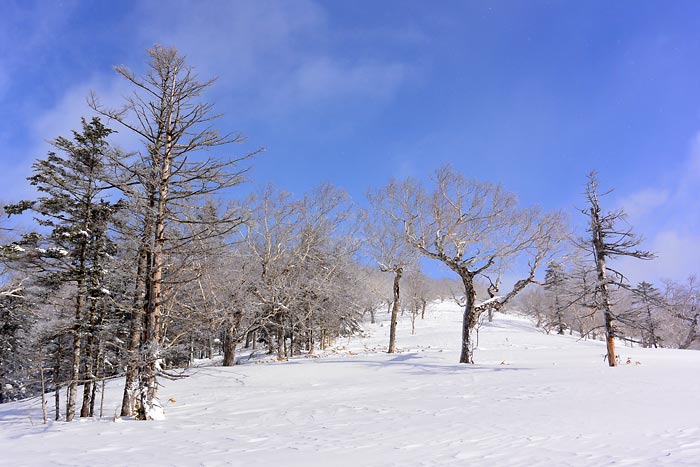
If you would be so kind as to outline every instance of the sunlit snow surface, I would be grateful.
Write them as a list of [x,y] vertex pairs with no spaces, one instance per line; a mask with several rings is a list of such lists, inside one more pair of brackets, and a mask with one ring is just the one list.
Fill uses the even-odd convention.
[[105,419],[42,425],[39,404],[35,401],[0,405],[0,465],[119,466],[382,466],[627,466],[700,466],[700,352],[621,347],[622,367],[611,369],[603,361],[604,347],[601,342],[582,341],[570,336],[544,335],[525,318],[501,315],[481,329],[475,365],[457,365],[461,316],[454,303],[431,306],[425,320],[418,320],[416,335],[411,337],[408,316],[398,326],[398,354],[384,354],[389,325],[366,325],[368,337],[338,341],[337,353],[321,358],[302,357],[283,363],[246,364],[228,368],[204,367],[193,369],[189,379],[165,382],[159,396],[165,401],[166,420],[153,422],[112,421],[121,395],[120,380],[108,384]]

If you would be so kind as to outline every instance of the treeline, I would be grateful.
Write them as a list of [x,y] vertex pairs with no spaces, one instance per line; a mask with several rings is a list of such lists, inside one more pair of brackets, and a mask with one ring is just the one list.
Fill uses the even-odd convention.
[[[82,121],[82,128],[70,137],[57,137],[48,156],[35,162],[30,180],[40,197],[4,206],[4,215],[15,216],[30,212],[38,229],[21,234],[6,227],[2,230],[0,309],[0,402],[44,392],[56,391],[56,419],[62,418],[60,395],[65,394],[65,420],[96,414],[99,382],[113,375],[126,376],[121,415],[147,419],[162,417],[157,378],[179,378],[171,369],[185,367],[198,357],[211,357],[216,348],[223,353],[223,365],[234,365],[237,347],[260,347],[281,359],[327,347],[336,337],[356,333],[365,314],[372,320],[379,307],[394,302],[390,284],[361,245],[366,219],[343,191],[327,183],[300,197],[268,185],[243,200],[225,200],[227,189],[241,183],[252,153],[233,159],[211,158],[205,150],[242,141],[241,135],[219,133],[213,126],[212,105],[202,102],[201,95],[214,81],[200,82],[175,49],[158,47],[149,50],[149,69],[142,77],[121,66],[115,69],[135,90],[118,109],[105,108],[94,95],[88,102],[97,115],[140,137],[143,145],[137,152],[126,152],[109,143],[113,131],[98,117]],[[413,263],[406,263],[404,306],[411,304],[412,316],[425,313],[425,304],[439,295],[451,296],[454,285],[425,277]]]
[[[686,281],[664,280],[659,288],[644,280],[635,286],[624,285],[616,288],[612,295],[612,308],[618,323],[617,328],[618,337],[632,344],[648,348],[700,349],[700,333],[698,327],[700,319],[700,284],[695,276],[689,276]],[[605,329],[604,317],[597,312],[594,286],[595,278],[592,270],[586,268],[584,264],[563,264],[552,262],[547,269],[546,283],[542,286],[533,285],[520,295],[513,308],[532,316],[537,326],[548,333],[575,334],[585,339],[597,339],[604,335]]]
[[[569,234],[563,215],[519,206],[515,195],[496,185],[467,178],[448,167],[438,169],[427,186],[414,179],[396,180],[368,192],[369,209],[359,209],[343,190],[326,183],[311,192],[297,196],[267,184],[240,201],[228,197],[231,188],[241,183],[258,150],[232,159],[214,158],[209,150],[243,141],[239,134],[220,134],[215,128],[216,115],[201,95],[214,81],[200,81],[176,49],[157,46],[149,51],[148,71],[140,76],[121,66],[115,69],[134,89],[119,108],[105,108],[95,95],[87,100],[98,117],[82,121],[82,128],[69,137],[57,137],[48,156],[35,162],[29,181],[39,193],[38,198],[5,205],[5,215],[33,214],[37,228],[23,234],[4,227],[0,249],[0,402],[55,391],[57,419],[99,415],[100,382],[116,374],[125,378],[121,415],[154,420],[164,415],[158,396],[158,378],[180,378],[176,370],[221,351],[224,365],[236,364],[236,351],[242,347],[271,353],[282,359],[323,349],[338,337],[360,332],[362,319],[374,322],[376,312],[391,314],[388,352],[395,352],[397,314],[409,312],[415,327],[431,299],[456,299],[464,308],[460,362],[473,364],[474,332],[483,318],[513,303],[517,295],[523,308],[540,318],[541,325],[607,339],[609,365],[616,365],[614,338],[626,338],[657,346],[694,342],[697,323],[697,288],[691,283],[695,299],[682,298],[681,288],[667,289],[663,301],[651,290],[625,293],[624,279],[605,264],[619,255],[650,259],[652,254],[635,249],[639,242],[630,231],[616,227],[623,212],[606,212],[600,207],[594,174],[587,184],[589,230],[573,247],[581,255],[563,255]],[[142,145],[130,153],[109,143],[115,129],[137,135]],[[453,273],[454,280],[429,279],[421,271],[421,258],[433,261]],[[678,323],[675,340],[660,330],[672,329],[664,315]],[[543,288],[535,289],[542,268],[548,268]],[[522,271],[505,289],[502,277]],[[621,305],[627,295],[634,311],[630,313]]]

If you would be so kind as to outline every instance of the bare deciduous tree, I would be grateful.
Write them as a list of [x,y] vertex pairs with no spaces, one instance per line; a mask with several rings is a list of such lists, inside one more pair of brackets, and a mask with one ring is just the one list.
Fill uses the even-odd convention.
[[[141,418],[161,418],[163,411],[157,396],[157,376],[163,363],[160,348],[163,310],[168,298],[165,290],[166,260],[169,253],[194,239],[191,235],[172,239],[170,229],[178,224],[195,222],[191,217],[181,215],[202,203],[202,197],[212,195],[241,182],[243,175],[237,164],[249,155],[236,159],[221,159],[199,156],[200,151],[244,140],[239,134],[221,134],[211,126],[216,117],[211,104],[199,100],[204,92],[215,80],[200,81],[176,49],[158,46],[148,50],[150,69],[142,76],[135,75],[125,66],[116,66],[115,71],[135,89],[120,109],[109,109],[102,106],[94,95],[88,101],[95,111],[117,122],[140,137],[146,150],[130,163],[121,163],[126,176],[121,188],[131,197],[133,207],[141,212],[142,230],[137,281],[136,300],[130,347],[132,354],[140,350],[146,361],[139,366],[139,358],[132,355],[121,413],[129,416],[133,410],[137,376],[139,380]],[[239,225],[241,220],[235,216],[217,220],[218,229],[203,227],[196,232],[202,235],[221,235]]]
[[386,214],[390,209],[391,200],[385,190],[380,189],[367,194],[373,209],[366,218],[364,230],[365,242],[369,255],[377,262],[381,271],[387,273],[393,273],[392,289],[393,293],[392,301],[388,353],[396,353],[396,333],[398,314],[400,303],[400,283],[405,270],[411,266],[416,260],[416,250],[405,240],[401,227],[394,218]]
[[685,349],[691,348],[693,344],[700,341],[700,332],[698,328],[700,325],[700,282],[695,275],[691,275],[684,283],[671,282],[667,282],[666,287],[666,299],[672,315],[676,322],[671,331],[678,348]]
[[[473,363],[472,334],[482,313],[490,309],[500,309],[528,284],[534,281],[538,267],[548,258],[562,238],[562,220],[559,214],[544,215],[536,209],[522,209],[518,207],[516,197],[504,191],[500,186],[468,179],[454,172],[447,166],[435,172],[433,191],[427,191],[414,180],[390,183],[384,190],[390,202],[390,217],[401,224],[406,241],[426,257],[440,261],[457,274],[463,283],[464,307],[460,363]],[[497,295],[500,284],[500,275],[505,267],[518,261],[526,263],[526,272],[505,295]],[[476,281],[479,276],[488,280],[490,298],[480,305],[476,301]]]

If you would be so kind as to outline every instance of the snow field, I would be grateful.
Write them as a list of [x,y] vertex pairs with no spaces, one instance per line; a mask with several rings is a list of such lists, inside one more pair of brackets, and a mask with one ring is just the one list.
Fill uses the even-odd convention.
[[[367,326],[367,337],[338,340],[335,350],[320,358],[298,357],[287,362],[192,369],[190,378],[163,382],[160,394],[168,419],[158,422],[112,421],[123,389],[120,380],[109,382],[105,406],[109,417],[68,424],[60,422],[43,425],[37,400],[0,405],[0,465],[115,466],[223,466],[453,466],[700,466],[700,352],[619,347],[623,366],[609,369],[603,360],[605,349],[603,342],[581,341],[571,336],[544,335],[525,318],[501,314],[481,329],[475,365],[458,365],[462,313],[454,303],[433,304],[411,337],[409,316],[402,318],[397,332],[398,354],[386,355],[389,327],[386,321]],[[633,365],[623,364],[629,356]]]

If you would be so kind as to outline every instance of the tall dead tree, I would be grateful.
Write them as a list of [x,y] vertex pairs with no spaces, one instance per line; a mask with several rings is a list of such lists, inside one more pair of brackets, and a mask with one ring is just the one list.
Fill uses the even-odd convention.
[[[129,350],[131,354],[122,409],[122,415],[131,415],[134,405],[134,398],[138,388],[142,418],[151,419],[161,417],[163,412],[158,398],[156,377],[162,366],[161,342],[161,318],[167,297],[166,257],[202,235],[225,235],[242,223],[236,214],[217,219],[215,228],[203,221],[199,223],[183,213],[203,204],[203,199],[241,182],[243,175],[237,164],[252,154],[234,160],[200,156],[201,151],[232,143],[243,142],[239,134],[220,134],[211,124],[219,115],[214,114],[212,105],[201,101],[202,94],[213,84],[214,80],[200,81],[176,49],[157,45],[147,51],[149,56],[148,71],[140,77],[124,66],[115,67],[116,72],[130,83],[134,90],[121,108],[111,109],[103,107],[93,94],[89,99],[90,106],[100,114],[117,122],[140,137],[144,151],[121,165],[125,175],[121,186],[141,220],[141,237],[138,256],[137,286]],[[198,228],[192,233],[173,235],[172,228],[185,223]]]
[[615,338],[617,333],[616,318],[611,305],[610,290],[611,285],[623,286],[625,278],[623,274],[609,267],[608,260],[623,256],[631,257],[646,260],[653,259],[654,255],[650,252],[636,249],[642,241],[632,232],[631,228],[621,226],[626,217],[624,210],[620,209],[604,213],[600,205],[600,197],[610,193],[609,191],[602,195],[598,194],[598,181],[595,172],[591,172],[588,177],[585,194],[589,206],[581,212],[589,217],[589,240],[579,240],[578,244],[588,251],[594,258],[597,275],[597,281],[595,287],[595,301],[596,309],[604,315],[607,347],[607,358],[609,366],[617,366],[615,350]]
[[[435,172],[433,191],[427,191],[414,180],[408,179],[402,182],[392,182],[382,190],[390,201],[387,214],[401,225],[405,240],[424,256],[440,261],[457,274],[463,283],[464,307],[460,363],[473,363],[473,348],[472,334],[483,311],[500,309],[530,283],[534,281],[538,267],[549,258],[562,237],[562,223],[559,214],[542,215],[537,209],[519,209],[515,195],[506,192],[498,185],[480,182],[465,178],[448,167],[443,167]],[[500,275],[506,266],[516,263],[525,267],[523,278],[515,282],[511,290],[499,296]],[[490,298],[481,304],[477,303],[475,280],[480,277],[488,281]]]

